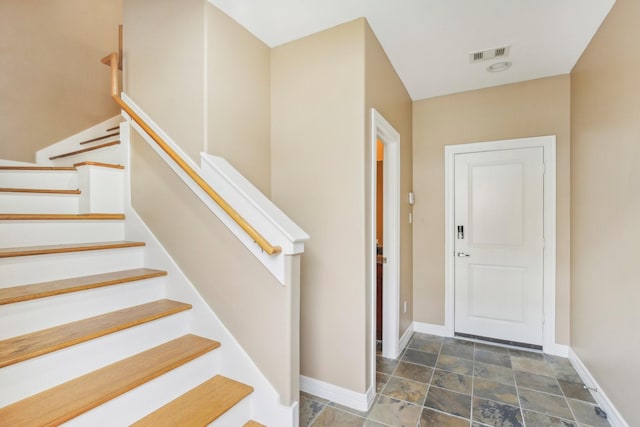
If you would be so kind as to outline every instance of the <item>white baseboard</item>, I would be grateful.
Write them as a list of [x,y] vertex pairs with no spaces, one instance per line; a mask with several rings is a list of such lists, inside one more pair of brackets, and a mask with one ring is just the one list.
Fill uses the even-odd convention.
[[400,339],[399,344],[399,350],[400,354],[405,349],[409,342],[413,334],[414,330],[414,326],[413,321],[406,330]]
[[437,325],[428,323],[418,322],[413,321],[413,328],[414,332],[424,333],[433,335],[442,336],[447,336],[446,329],[444,325]]
[[554,344],[550,346],[543,346],[543,353],[561,357],[565,358],[569,357],[569,346],[561,344]]
[[369,387],[366,393],[359,393],[339,386],[301,375],[300,378],[300,390],[305,392],[356,410],[364,412],[368,411],[372,404],[375,398],[375,384]]
[[606,413],[608,417],[608,420],[613,427],[630,427],[615,407],[604,391],[572,348],[568,348],[568,356],[569,360],[583,381],[588,387],[596,389],[598,391],[593,394],[598,404]]

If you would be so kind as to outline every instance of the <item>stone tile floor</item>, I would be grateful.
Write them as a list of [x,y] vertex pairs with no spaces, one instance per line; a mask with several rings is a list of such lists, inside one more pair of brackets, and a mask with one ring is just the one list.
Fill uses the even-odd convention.
[[483,427],[488,426],[511,427],[523,426],[532,427],[600,427],[609,426],[608,420],[600,415],[595,401],[567,359],[528,351],[512,349],[451,338],[415,333],[408,345],[398,359],[377,358],[377,393],[373,407],[366,414],[302,392],[300,400],[300,426],[378,427],[382,426],[403,427],[439,426],[444,427]]

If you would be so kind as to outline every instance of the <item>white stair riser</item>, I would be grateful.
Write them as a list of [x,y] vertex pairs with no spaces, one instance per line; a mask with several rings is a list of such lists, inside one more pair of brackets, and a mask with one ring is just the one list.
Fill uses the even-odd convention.
[[4,258],[0,258],[0,288],[36,283],[109,272],[143,267],[143,247],[125,248],[54,254]]
[[163,291],[164,277],[77,292],[45,298],[6,305],[0,309],[0,324],[4,326],[0,331],[0,340],[71,322],[126,308],[130,306],[142,304],[164,298]]
[[5,248],[12,247],[71,244],[120,240],[124,240],[124,221],[118,220],[101,221],[97,220],[1,220],[0,225],[0,246]]
[[51,189],[74,190],[79,188],[77,171],[16,171],[2,170],[0,173],[0,188],[21,188],[44,189]]
[[122,213],[124,210],[124,185],[125,171],[120,169],[92,166],[78,166],[79,180],[81,193],[79,208],[81,213]]
[[0,408],[90,372],[159,345],[188,333],[189,311],[177,314],[102,337],[0,369],[0,384],[10,384],[10,387],[0,387]]
[[[67,166],[87,161],[115,164],[122,164],[122,160],[124,157],[122,151],[122,144],[118,145],[115,145],[75,155],[53,160],[51,163],[56,166]],[[81,145],[78,149],[90,148]],[[98,144],[105,143],[105,141],[101,141],[96,143]]]
[[234,427],[243,426],[251,417],[251,402],[252,394],[243,399],[213,422],[209,424],[209,426],[216,427]]
[[[217,350],[214,350],[153,380],[142,385],[88,412],[77,417],[62,425],[66,427],[107,427],[128,425],[140,419],[215,375],[218,371]],[[245,419],[249,419],[249,412]]]
[[48,194],[20,193],[2,192],[0,195],[0,213],[23,213],[56,214],[60,213],[69,214],[79,214],[79,201],[80,195],[68,194]]

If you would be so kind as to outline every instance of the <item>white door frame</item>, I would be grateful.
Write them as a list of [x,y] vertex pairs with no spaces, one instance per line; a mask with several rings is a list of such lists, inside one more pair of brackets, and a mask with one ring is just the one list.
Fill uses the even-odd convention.
[[556,287],[556,135],[546,136],[445,146],[445,302],[445,332],[447,336],[454,336],[454,270],[455,266],[454,247],[454,163],[456,154],[514,149],[520,148],[543,147],[545,169],[543,186],[544,190],[544,239],[545,243],[543,251],[543,292],[544,296],[543,305],[543,349],[545,353],[562,355],[563,351],[555,342],[556,305],[555,303]]
[[376,211],[377,139],[381,141],[384,147],[383,232],[384,256],[388,259],[383,270],[384,283],[383,290],[383,323],[382,327],[383,341],[382,356],[389,358],[397,358],[400,350],[399,339],[399,318],[400,250],[400,134],[372,107],[370,119],[371,126],[370,133],[370,149],[371,155],[370,164],[371,172],[370,215],[369,246],[368,251],[370,262],[370,281],[369,286],[371,298],[369,303],[371,308],[370,330],[371,344],[371,375],[375,390],[375,365],[376,304]]

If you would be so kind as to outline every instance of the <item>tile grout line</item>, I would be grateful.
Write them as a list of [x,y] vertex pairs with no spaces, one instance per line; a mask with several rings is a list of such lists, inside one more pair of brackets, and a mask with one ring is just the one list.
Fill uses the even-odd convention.
[[562,417],[557,416],[531,409],[527,409],[527,411],[546,416],[553,418],[555,418],[578,425],[586,427],[594,427],[592,426],[584,423],[580,423],[576,420],[572,420]]
[[476,360],[475,362],[476,351],[475,353],[476,348],[476,344],[474,342],[473,352],[472,373],[471,378],[472,376],[472,384],[470,396],[470,426],[474,425],[473,424],[473,406],[474,398],[475,392],[474,394],[475,380],[475,366]]
[[[328,406],[330,402],[330,401],[325,402],[327,403],[322,404],[321,402],[315,401],[317,403],[324,405],[322,409],[318,412],[315,417],[312,418],[308,425],[310,427],[314,426],[313,425],[320,415]],[[312,400],[314,399],[309,399]]]
[[[429,367],[425,365],[422,365],[408,361],[404,360],[399,360],[398,367],[402,361],[403,362],[411,364],[422,367],[426,367],[431,369],[431,374],[428,381],[424,397],[421,404],[416,406],[420,407],[416,423],[416,427],[420,427],[420,423],[426,400],[429,390],[431,386],[431,381],[433,377],[435,367]],[[421,351],[421,350],[410,348],[411,345],[415,336],[415,331],[403,352],[405,355],[407,350],[410,349],[417,351]],[[420,383],[420,381],[408,380],[412,381]],[[437,356],[434,364],[437,363]],[[430,353],[429,351],[424,353]],[[401,376],[396,378],[402,378]],[[411,401],[407,403],[412,403]]]
[[524,427],[526,427],[526,421],[524,415],[524,411],[519,391],[518,383],[515,374],[516,370],[513,366],[513,362],[512,357],[510,349],[507,353],[509,357],[509,361],[511,365],[512,373],[516,395],[518,401],[518,405],[522,419],[522,423]]
[[[427,384],[426,382],[427,387],[425,393],[424,399],[422,399],[422,403],[419,407],[419,412],[418,417],[416,423],[416,427],[420,427],[421,418],[424,411],[427,397],[431,388],[431,383],[434,375],[435,369],[439,355],[442,344],[440,342],[440,347],[436,356],[436,359],[433,366],[421,365],[407,361],[403,361],[405,362],[424,367],[431,369],[431,376],[430,374]],[[411,348],[411,343],[412,344],[415,337],[415,331],[410,341],[406,348]],[[418,349],[414,349],[412,350],[422,351]],[[430,352],[424,352],[428,353],[435,354]]]
[[[457,372],[449,371],[445,369],[440,369],[440,370],[449,374],[456,375],[460,375],[466,377],[471,377],[472,384],[471,385],[471,391],[469,395],[470,399],[470,415],[469,419],[434,408],[427,408],[430,410],[449,416],[467,421],[469,421],[469,425],[471,426],[473,422],[472,417],[472,407],[473,385],[474,378],[473,371],[473,366],[475,359],[475,342],[474,347],[472,358],[472,370],[471,375],[465,375]],[[429,391],[433,387],[444,390],[450,392],[458,394],[466,395],[467,394],[453,390],[448,389],[444,387],[436,386],[432,384],[433,378],[435,376],[435,372],[437,368],[437,364],[441,354],[442,354],[442,348],[445,343],[443,338],[440,347],[436,360],[436,364],[432,370],[432,374],[429,386]],[[469,359],[460,358],[456,356],[450,356],[458,358],[462,360],[467,360]],[[425,409],[428,407],[423,405]],[[425,398],[425,405],[426,403],[426,396]]]
[[438,362],[444,341],[444,339],[440,340],[440,344],[434,365],[431,369],[431,374],[429,378],[429,381],[427,385],[427,389],[425,395],[425,397],[421,406],[420,414],[419,414],[416,427],[420,427],[422,415],[426,407],[426,403],[430,390],[431,390],[433,378],[435,374],[436,366]]
[[[422,413],[426,407],[426,405],[427,399],[433,385],[432,383],[434,378],[436,369],[442,350],[442,348],[444,344],[444,339],[443,337],[441,341],[440,339],[440,344],[437,356],[433,366],[432,369],[431,375],[429,381],[427,392],[425,395],[425,399],[423,403],[423,408],[421,412]],[[418,420],[418,427],[419,427],[420,423],[421,415]]]
[[[570,410],[574,418],[573,420],[539,411],[531,409],[527,409],[527,411],[534,412],[538,414],[556,418],[573,423],[578,423],[577,419],[571,407],[568,403],[569,398],[565,396],[561,386],[560,388],[563,395],[559,395],[546,392],[527,387],[520,387],[526,390],[546,395],[554,398],[565,397]],[[524,409],[520,404],[519,386],[514,377],[516,393],[519,402],[517,406],[521,411],[523,418],[523,423],[525,423],[524,418]],[[534,372],[522,371],[517,370],[512,367],[513,375],[517,372],[534,375],[543,376],[557,380],[557,378],[546,375],[542,375]],[[507,404],[490,398],[482,397],[482,399],[503,405],[515,407],[515,405]],[[586,401],[584,402],[592,406],[598,406]],[[583,423],[580,423],[588,427],[594,427]],[[578,399],[572,399],[575,400],[582,401]],[[512,357],[518,357],[517,355]]]
[[576,424],[577,425],[581,424],[578,420],[578,419],[570,404],[568,399],[558,380],[557,376],[554,375],[554,378],[560,390],[570,412],[573,417]]
[[[377,397],[376,397],[369,413],[365,418],[365,420],[369,420],[385,425],[387,424],[370,417],[371,412],[373,412],[373,408],[378,400],[382,397],[387,397],[402,402],[409,404],[419,406],[414,403],[408,401],[383,394],[384,391],[387,387],[392,377],[401,380],[409,380],[402,377],[395,376],[394,374],[402,362],[410,363],[411,364],[424,367],[426,365],[422,365],[415,363],[410,362],[402,359],[407,350],[410,349],[410,343],[413,339],[413,334],[412,337],[407,345],[398,356],[398,359],[392,359],[397,362],[395,366],[392,371],[388,374],[389,378],[386,383],[382,390],[378,393],[376,393]],[[420,418],[420,414],[418,417],[418,423]],[[377,367],[376,365],[376,373],[377,371]],[[420,381],[413,381],[416,382]],[[426,393],[425,398],[426,400]]]
[[[359,415],[358,415],[352,412],[350,412],[334,406],[331,406],[332,409],[339,412],[364,420],[365,422],[369,419],[363,416]],[[328,403],[327,407],[329,407],[330,406]],[[387,424],[381,423],[379,423],[385,425]]]

